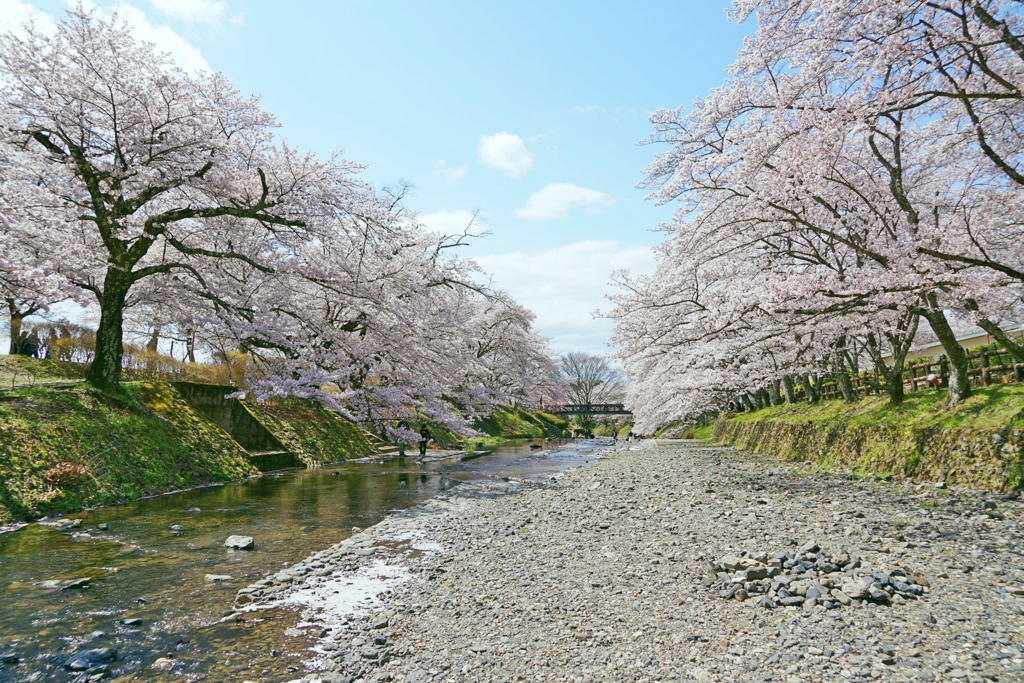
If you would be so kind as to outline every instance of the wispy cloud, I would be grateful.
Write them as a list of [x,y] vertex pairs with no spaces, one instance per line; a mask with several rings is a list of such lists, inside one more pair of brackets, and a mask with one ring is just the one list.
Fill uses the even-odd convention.
[[652,250],[647,246],[625,244],[611,240],[586,240],[544,250],[487,255],[476,258],[498,288],[509,290],[518,301],[537,314],[536,326],[544,334],[552,338],[552,346],[558,353],[575,350],[603,353],[608,350],[604,343],[611,333],[612,321],[593,317],[596,309],[610,309],[610,302],[604,297],[614,291],[610,283],[612,271],[626,269],[635,274],[653,272],[655,262]]
[[418,220],[432,231],[447,234],[458,234],[473,224],[479,224],[483,222],[484,218],[481,214],[463,209],[442,208],[436,211],[419,215]]
[[202,55],[200,49],[185,39],[168,26],[153,24],[142,10],[126,3],[116,5],[116,10],[119,17],[127,22],[136,38],[148,42],[155,44],[158,51],[170,53],[176,65],[186,71],[196,72],[213,70]]
[[226,15],[228,8],[227,4],[219,0],[152,0],[153,6],[159,11],[173,18],[188,22],[198,23],[215,24],[221,21]]
[[[169,27],[153,24],[142,10],[123,1],[113,7],[119,18],[128,24],[136,38],[154,44],[158,51],[169,53],[176,64],[184,70],[194,72],[212,70],[197,47],[186,40]],[[54,16],[20,0],[0,0],[0,30],[18,32],[25,21],[32,20],[39,29],[48,32],[54,31],[58,20]],[[82,4],[88,10],[95,10],[106,16],[110,14],[100,11],[94,3],[87,1]]]
[[533,169],[533,159],[535,155],[527,150],[524,140],[517,135],[502,132],[494,135],[480,137],[478,148],[478,159],[480,164],[499,171],[512,178],[521,178]]
[[30,22],[34,23],[39,30],[49,34],[55,31],[56,23],[53,17],[34,6],[20,0],[0,0],[0,28],[4,31],[10,31],[20,34],[20,30],[23,25]]
[[587,105],[585,106],[570,106],[569,112],[575,114],[589,114],[597,112],[604,112],[605,108],[598,105]]
[[524,207],[517,209],[515,213],[518,217],[528,220],[557,220],[569,218],[570,209],[583,208],[591,212],[598,211],[602,207],[609,206],[615,203],[614,199],[603,192],[567,183],[550,183],[542,189],[530,195]]
[[468,165],[462,165],[456,168],[451,168],[447,166],[445,160],[440,160],[434,170],[433,175],[441,178],[445,183],[449,185],[453,184],[465,176],[468,171]]

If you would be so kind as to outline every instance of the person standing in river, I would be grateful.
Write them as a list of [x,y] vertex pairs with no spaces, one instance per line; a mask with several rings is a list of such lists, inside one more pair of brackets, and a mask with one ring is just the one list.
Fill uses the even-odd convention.
[[419,442],[419,447],[420,457],[425,457],[428,442],[431,438],[431,434],[428,428],[424,425],[421,429],[419,433],[421,438]]

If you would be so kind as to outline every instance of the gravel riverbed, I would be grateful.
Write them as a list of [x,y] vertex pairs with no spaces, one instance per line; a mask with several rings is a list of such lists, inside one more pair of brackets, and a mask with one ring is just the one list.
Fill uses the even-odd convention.
[[[252,589],[240,602],[300,599],[320,640],[308,664],[322,670],[300,680],[347,681],[768,681],[1024,681],[1024,541],[1021,500],[989,492],[824,473],[694,441],[647,441],[611,447],[600,461],[545,484],[465,484],[308,559],[289,577]],[[379,580],[381,591],[357,613],[349,605],[329,606],[332,585],[360,581]]]

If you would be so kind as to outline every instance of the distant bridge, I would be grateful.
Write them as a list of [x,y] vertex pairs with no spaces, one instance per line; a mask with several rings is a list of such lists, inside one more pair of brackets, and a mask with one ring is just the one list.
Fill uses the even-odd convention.
[[557,414],[570,414],[575,415],[588,414],[593,415],[597,414],[610,415],[632,415],[631,411],[624,408],[624,404],[620,403],[615,403],[611,404],[565,404],[561,409],[548,411]]

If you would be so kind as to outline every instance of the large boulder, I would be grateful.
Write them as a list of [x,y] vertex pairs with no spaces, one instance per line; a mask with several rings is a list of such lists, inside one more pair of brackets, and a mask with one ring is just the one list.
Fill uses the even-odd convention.
[[238,535],[232,535],[227,538],[224,544],[227,548],[242,550],[252,550],[255,546],[253,537]]

